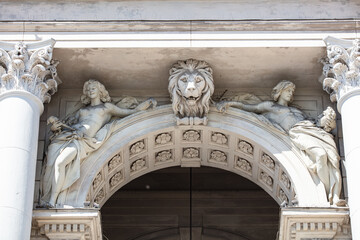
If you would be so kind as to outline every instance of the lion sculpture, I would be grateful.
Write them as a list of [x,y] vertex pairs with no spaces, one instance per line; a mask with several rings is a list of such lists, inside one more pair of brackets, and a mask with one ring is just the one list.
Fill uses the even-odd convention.
[[169,90],[172,101],[172,106],[177,119],[177,124],[180,125],[207,125],[207,116],[212,95],[214,91],[214,86],[212,73],[212,69],[207,62],[193,59],[189,59],[184,61],[179,61],[173,65],[170,71],[168,91]]

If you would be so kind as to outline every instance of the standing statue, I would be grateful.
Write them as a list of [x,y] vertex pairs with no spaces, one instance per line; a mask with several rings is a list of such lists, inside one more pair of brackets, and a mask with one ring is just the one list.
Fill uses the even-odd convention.
[[52,124],[51,129],[54,133],[47,151],[47,161],[43,171],[41,203],[49,207],[53,207],[64,202],[64,198],[66,191],[80,176],[80,164],[88,155],[99,148],[111,135],[113,131],[115,123],[114,121],[110,121],[112,117],[124,117],[139,111],[144,110],[156,105],[156,100],[150,99],[140,104],[134,109],[121,108],[111,103],[111,99],[103,84],[95,80],[88,80],[83,87],[83,94],[81,98],[82,103],[86,106],[78,110],[75,115],[67,120],[66,123],[60,122],[57,118],[52,116],[47,121]]
[[309,170],[316,174],[325,187],[330,204],[338,206],[345,206],[345,201],[340,199],[341,187],[341,176],[339,168],[339,162],[340,158],[337,152],[336,145],[330,132],[336,127],[335,114],[334,110],[329,108],[320,115],[316,123],[308,119],[305,113],[297,108],[288,105],[292,102],[295,89],[295,84],[289,81],[284,80],[277,84],[273,89],[271,93],[272,101],[266,101],[255,104],[245,104],[241,102],[233,101],[224,101],[217,104],[217,109],[222,112],[226,111],[230,107],[235,107],[243,110],[260,114],[269,120],[274,126],[283,130],[289,135],[291,140],[295,146],[301,150],[309,160],[306,163]]

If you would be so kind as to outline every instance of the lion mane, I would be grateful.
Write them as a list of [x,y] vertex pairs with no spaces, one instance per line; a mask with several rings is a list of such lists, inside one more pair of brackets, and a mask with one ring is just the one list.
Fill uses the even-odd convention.
[[[181,118],[188,117],[197,117],[201,118],[205,117],[209,110],[209,106],[211,99],[211,97],[214,91],[214,86],[212,73],[212,69],[207,62],[193,59],[187,59],[189,60],[179,61],[173,65],[169,72],[170,73],[168,90],[169,90],[172,101],[172,106],[174,111],[177,116]],[[191,106],[187,103],[187,101],[182,94],[179,88],[178,83],[179,78],[187,71],[194,73],[198,73],[204,78],[205,82],[205,86],[201,94],[201,97],[197,101],[195,105]]]

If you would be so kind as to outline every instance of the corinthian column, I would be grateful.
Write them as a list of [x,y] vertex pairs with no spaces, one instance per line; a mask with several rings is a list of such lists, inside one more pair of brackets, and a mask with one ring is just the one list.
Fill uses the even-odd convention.
[[43,111],[43,102],[50,102],[50,95],[56,92],[58,81],[56,74],[56,63],[52,61],[52,52],[55,40],[49,40],[43,42],[30,44],[26,45],[22,43],[13,44],[0,42],[0,191],[1,195],[0,200],[0,239],[25,240],[30,238],[35,177],[39,122],[39,118]]
[[342,116],[342,124],[344,141],[345,157],[345,162],[347,174],[347,180],[349,199],[350,215],[353,240],[359,240],[360,238],[360,175],[360,44],[359,40],[349,41],[329,37],[324,40],[327,46],[327,58],[325,62],[324,71],[325,78],[323,82],[324,89],[330,94],[330,98],[333,102],[337,101],[337,107]]

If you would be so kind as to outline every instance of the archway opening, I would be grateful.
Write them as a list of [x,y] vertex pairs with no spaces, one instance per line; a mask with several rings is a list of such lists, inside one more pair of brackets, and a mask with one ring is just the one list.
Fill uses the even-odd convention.
[[[273,198],[260,187],[247,179],[231,172],[211,167],[190,168],[172,167],[148,173],[130,182],[115,193],[101,208],[104,239],[116,240],[144,240],[148,239],[175,240],[185,239],[220,240],[252,240],[275,239],[278,228],[279,218],[279,206]],[[193,238],[189,238],[191,232]]]

